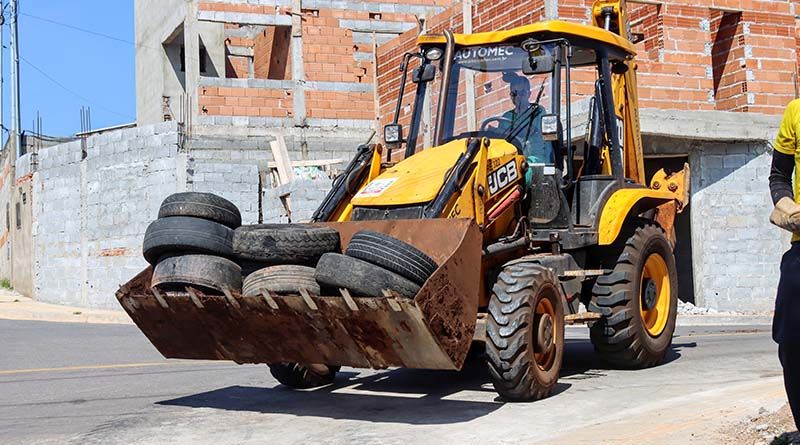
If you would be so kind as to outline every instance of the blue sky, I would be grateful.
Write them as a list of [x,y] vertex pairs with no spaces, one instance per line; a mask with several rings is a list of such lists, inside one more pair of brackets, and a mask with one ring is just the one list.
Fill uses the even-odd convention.
[[[55,136],[72,135],[80,130],[80,108],[85,105],[91,108],[92,125],[94,129],[135,121],[135,45],[83,32],[31,17],[36,16],[120,39],[129,42],[134,42],[133,0],[19,0],[19,22],[20,54],[27,62],[20,59],[22,124],[23,130],[31,130],[37,110],[42,114],[43,133]],[[4,113],[3,120],[6,127],[11,127],[10,112],[11,101],[9,42],[8,26],[4,26]],[[67,91],[35,69],[32,65],[46,73],[71,92]]]

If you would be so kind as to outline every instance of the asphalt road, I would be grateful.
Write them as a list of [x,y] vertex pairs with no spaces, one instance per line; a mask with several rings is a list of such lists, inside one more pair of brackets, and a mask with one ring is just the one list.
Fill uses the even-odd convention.
[[767,327],[680,328],[666,365],[644,371],[609,370],[595,357],[584,328],[568,328],[565,365],[556,396],[535,403],[505,404],[497,401],[482,362],[470,362],[462,372],[403,370],[367,371],[344,369],[334,386],[315,391],[292,391],[276,383],[263,366],[164,360],[134,326],[28,322],[0,320],[0,444],[59,443],[89,444],[174,443],[410,443],[714,443],[722,424],[757,412],[761,405],[774,410],[785,400],[780,383],[780,369]]

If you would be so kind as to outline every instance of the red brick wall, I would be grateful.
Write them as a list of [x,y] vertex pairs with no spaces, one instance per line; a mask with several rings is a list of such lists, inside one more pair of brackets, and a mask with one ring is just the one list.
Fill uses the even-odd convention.
[[[634,32],[644,33],[644,41],[637,43],[640,107],[693,110],[715,110],[780,114],[785,104],[794,98],[800,36],[793,8],[800,7],[800,1],[784,2],[749,0],[717,0],[710,6],[687,0],[667,0],[660,5],[628,4]],[[539,20],[543,14],[542,2],[514,0],[475,0],[473,18],[475,32],[509,28]],[[380,48],[378,60],[378,90],[382,120],[386,120],[393,109],[399,86],[396,69],[404,52],[413,48],[415,32],[411,31]],[[559,19],[589,24],[591,2],[582,0],[563,0],[558,5]],[[434,32],[446,27],[459,29],[462,8],[458,6],[429,21],[429,28]],[[592,73],[580,73],[575,77],[579,84],[575,90],[578,95],[587,92],[593,78]],[[741,10],[739,23],[730,24],[730,14],[723,15],[721,11]]]
[[[234,3],[200,1],[199,11],[212,11],[290,16],[299,13],[302,18],[303,54],[305,82],[344,82],[354,84],[372,85],[375,74],[374,62],[364,59],[363,53],[373,53],[375,49],[371,43],[354,42],[353,31],[341,26],[340,20],[354,20],[372,23],[417,23],[417,18],[413,14],[383,13],[327,8],[294,11],[290,8]],[[236,47],[253,50],[252,68],[249,57],[234,55],[226,51],[226,78],[292,80],[290,27],[267,27],[252,39],[233,36],[226,37],[226,48]],[[292,117],[292,88],[271,90],[260,88],[223,88],[202,87],[200,93],[199,106],[203,115]],[[309,118],[371,120],[375,119],[375,98],[373,93],[361,92],[368,87],[353,88],[356,92],[330,91],[315,91],[309,86],[306,90],[306,114]],[[395,3],[409,5],[446,7],[453,4],[457,0],[380,0],[380,3]],[[239,24],[229,23],[224,26],[228,30],[238,30]],[[275,36],[286,31],[287,41],[282,42]]]
[[282,118],[293,116],[293,107],[292,92],[275,89],[253,88],[230,88],[200,87],[198,100],[201,114],[205,115],[230,116],[271,117]]

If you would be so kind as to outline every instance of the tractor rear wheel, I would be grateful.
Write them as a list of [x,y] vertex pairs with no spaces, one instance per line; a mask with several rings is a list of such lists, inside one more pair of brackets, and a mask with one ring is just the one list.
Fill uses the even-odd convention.
[[678,288],[676,266],[673,251],[663,229],[653,223],[642,223],[627,240],[611,272],[597,278],[592,291],[593,295],[589,310],[602,313],[604,317],[591,327],[591,339],[597,353],[611,364],[624,368],[645,368],[654,366],[662,362],[671,344],[677,316],[677,292]]
[[494,286],[488,309],[489,315],[487,320],[486,351],[489,371],[495,388],[502,398],[511,401],[526,401],[542,399],[551,394],[558,380],[563,358],[564,344],[564,310],[557,280],[550,270],[540,265],[522,263],[505,267]]
[[282,384],[297,389],[308,389],[327,385],[335,382],[335,376],[341,367],[337,366],[315,365],[303,365],[295,363],[279,363],[269,365],[272,376]]

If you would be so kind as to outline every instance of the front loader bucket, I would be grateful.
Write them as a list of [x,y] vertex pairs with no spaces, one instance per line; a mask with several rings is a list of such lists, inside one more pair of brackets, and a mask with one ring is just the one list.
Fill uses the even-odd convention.
[[185,292],[155,293],[149,285],[153,269],[149,268],[121,287],[116,296],[125,310],[157,349],[167,358],[229,360],[241,363],[276,363],[280,362],[315,363],[366,368],[402,367],[432,369],[461,369],[470,346],[476,323],[481,267],[481,234],[473,220],[433,219],[434,220],[366,221],[322,224],[339,230],[343,249],[357,231],[367,229],[384,233],[414,245],[435,260],[440,266],[424,285],[413,300],[397,297],[390,288],[381,295],[354,298],[345,290],[336,295],[319,296],[304,292],[300,295],[281,295],[266,293],[258,298],[246,298],[235,292],[224,295],[210,295],[188,287]]

